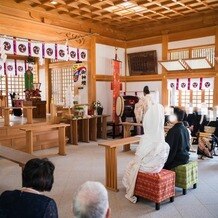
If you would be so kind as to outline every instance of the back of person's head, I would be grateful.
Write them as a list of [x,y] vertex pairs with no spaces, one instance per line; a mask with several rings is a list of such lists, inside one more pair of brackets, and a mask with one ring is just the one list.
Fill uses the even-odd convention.
[[146,94],[150,94],[150,92],[148,86],[145,86],[143,90],[143,93]]
[[176,116],[177,117],[177,121],[183,121],[185,114],[185,112],[181,109],[177,107],[174,108],[174,113]]
[[38,191],[49,191],[53,188],[52,187],[54,181],[54,177],[53,175],[55,167],[54,166],[52,162],[45,158],[43,159],[36,158],[28,161],[25,165],[24,169],[22,173],[22,179],[23,187],[33,188],[34,189]]
[[185,127],[189,128],[189,123],[187,121],[183,121],[183,123]]
[[100,183],[99,182],[87,181],[81,186],[80,187],[77,191],[73,201],[73,212],[75,217],[78,218],[102,218],[109,217],[109,208],[108,195],[107,191],[104,186]]

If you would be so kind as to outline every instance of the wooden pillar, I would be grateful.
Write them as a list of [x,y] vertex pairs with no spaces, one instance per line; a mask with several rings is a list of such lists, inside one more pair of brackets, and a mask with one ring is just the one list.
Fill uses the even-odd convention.
[[46,98],[46,112],[49,113],[50,111],[51,95],[52,91],[51,93],[52,86],[51,88],[51,73],[49,67],[49,59],[45,59],[45,82]]
[[127,89],[127,85],[126,78],[128,75],[127,76],[127,71],[128,67],[127,69],[128,63],[127,48],[125,48],[125,75],[124,79],[125,77],[124,81],[122,81],[122,75],[121,78],[121,82],[125,82],[124,83],[124,87],[122,87],[122,91],[124,92],[125,91],[126,93]]
[[90,105],[94,102],[92,101],[96,101],[96,37],[94,36],[93,35],[90,41],[89,64],[88,84],[88,104]]
[[4,126],[9,126],[10,124],[10,108],[5,108],[7,107],[3,108],[4,112],[3,110],[4,116]]
[[105,150],[105,156],[106,174],[106,188],[110,189],[108,190],[117,191],[115,192],[119,191],[117,184],[117,160],[116,147],[110,148],[111,147],[106,147]]
[[28,130],[27,132],[26,130],[26,139],[27,153],[32,154],[33,154],[33,131],[32,130]]
[[[215,73],[214,84],[214,97],[213,104],[214,106],[218,106],[218,58],[215,62],[215,71],[216,75]],[[218,57],[218,26],[216,26],[215,39],[215,57]]]
[[[168,104],[168,98],[167,81],[167,71],[162,66],[162,77],[163,75],[162,80],[162,102],[163,106],[167,106]],[[168,52],[168,37],[167,33],[163,33],[162,38],[162,60],[167,60]]]
[[59,153],[57,154],[62,155],[66,155],[66,148],[65,133],[65,127],[59,127],[58,130],[59,145]]
[[35,59],[35,69],[36,77],[36,81],[33,81],[37,83],[39,82],[39,58],[35,58],[34,61]]

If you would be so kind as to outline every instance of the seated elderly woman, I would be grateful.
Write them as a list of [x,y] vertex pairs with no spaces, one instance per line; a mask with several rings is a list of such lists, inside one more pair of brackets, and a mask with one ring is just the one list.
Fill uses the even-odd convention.
[[36,158],[28,161],[25,166],[22,175],[22,180],[23,186],[20,190],[6,191],[1,194],[0,199],[0,217],[3,218],[36,218],[49,217],[54,218],[58,217],[58,214],[56,204],[54,200],[48,197],[41,194],[41,192],[46,191],[51,191],[54,179],[53,175],[55,167],[52,162],[47,159],[40,159]]
[[107,191],[103,185],[101,183],[92,181],[87,181],[82,185],[80,186],[75,195],[73,202],[73,213],[76,218],[109,218],[110,216],[110,211]]
[[160,172],[164,165],[167,159],[169,152],[169,145],[165,142],[164,133],[164,109],[162,105],[158,104],[155,104],[150,106],[144,116],[143,121],[144,135],[141,136],[140,142],[137,148],[136,153],[134,158],[128,165],[123,178],[123,183],[126,188],[126,193],[125,197],[132,202],[136,203],[137,199],[134,195],[135,184],[138,172],[139,171],[141,172],[156,173]]

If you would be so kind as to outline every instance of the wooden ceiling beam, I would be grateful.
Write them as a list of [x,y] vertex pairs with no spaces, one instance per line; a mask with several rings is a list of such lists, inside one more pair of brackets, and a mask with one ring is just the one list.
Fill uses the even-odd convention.
[[[176,1],[168,0],[129,0],[129,2],[134,3],[142,7],[142,13],[132,12],[122,16],[114,12],[107,11],[107,8],[111,6],[116,6],[124,2],[123,0],[59,0],[57,5],[50,4],[50,0],[9,0],[5,1],[1,0],[0,6],[9,7],[9,11],[14,11],[12,14],[8,13],[7,10],[3,11],[0,7],[0,12],[13,16],[22,18],[28,21],[29,19],[36,22],[50,24],[53,26],[62,26],[67,28],[89,32],[90,30],[106,36],[112,36],[124,40],[130,40],[159,35],[165,29],[169,29],[169,34],[189,30],[201,28],[208,26],[213,26],[218,18],[214,13],[217,13],[218,3],[214,2],[207,2],[207,0],[180,0]],[[121,13],[125,14],[125,10],[119,9]]]
[[31,6],[20,4],[18,4],[11,0],[7,0],[0,3],[0,15],[2,14],[6,14],[10,16],[11,18],[16,19],[22,18],[24,22],[36,22],[40,24],[42,26],[45,21],[50,25],[52,25],[56,30],[60,27],[66,28],[69,30],[77,32],[89,33],[91,29],[91,31],[102,35],[102,36],[125,40],[125,33],[122,32],[117,29],[116,28],[109,25],[94,22],[93,23],[91,19],[84,21],[77,19],[75,19],[75,16],[70,17],[70,15],[61,14],[61,17],[58,12],[54,12],[52,11],[48,13],[47,11],[45,14],[45,11],[38,7],[36,8],[32,8]]
[[[172,33],[177,31],[178,32],[189,29],[190,30],[204,27],[209,26],[215,25],[218,19],[218,12],[213,12],[215,13],[207,14],[202,14],[199,17],[200,13],[198,16],[190,17],[185,17],[181,19],[174,19],[173,22],[167,23],[169,22],[154,22],[147,25],[145,24],[136,26],[133,28],[128,28],[128,30],[126,30],[126,34],[128,31],[128,35],[127,40],[135,39],[138,38],[142,38],[147,36],[148,37],[152,35],[157,34],[161,34],[161,30],[167,29],[171,31]],[[148,31],[147,32],[143,31],[143,29],[147,29]]]

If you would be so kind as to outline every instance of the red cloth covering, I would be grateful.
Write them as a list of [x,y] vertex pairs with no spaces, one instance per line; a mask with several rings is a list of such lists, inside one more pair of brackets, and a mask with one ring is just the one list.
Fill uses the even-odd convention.
[[158,173],[146,173],[138,172],[138,174],[135,187],[135,196],[137,196],[145,198],[155,202],[155,203],[159,203],[163,201],[168,198],[175,196],[175,172],[163,169]]

